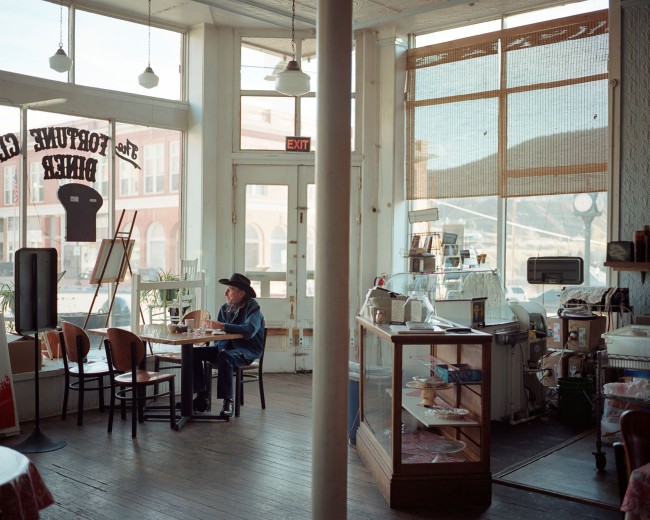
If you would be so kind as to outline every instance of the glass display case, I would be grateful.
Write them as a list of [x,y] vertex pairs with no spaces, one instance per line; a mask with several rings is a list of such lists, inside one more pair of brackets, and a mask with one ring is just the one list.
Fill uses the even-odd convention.
[[388,325],[379,325],[364,317],[357,317],[360,331],[360,424],[357,433],[357,452],[376,479],[383,495],[391,507],[433,506],[440,501],[469,501],[477,505],[489,505],[491,501],[491,484],[489,438],[490,414],[490,363],[491,335],[475,330],[468,334],[418,332],[402,333]]

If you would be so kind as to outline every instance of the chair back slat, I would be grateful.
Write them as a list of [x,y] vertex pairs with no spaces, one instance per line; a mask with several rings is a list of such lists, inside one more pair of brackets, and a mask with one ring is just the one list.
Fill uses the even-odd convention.
[[[90,340],[85,330],[69,322],[63,321],[61,325],[63,334],[67,359],[72,362],[79,363],[87,355],[90,349]],[[81,346],[80,353],[77,347],[78,341]],[[78,352],[81,356],[81,359],[78,358]]]
[[628,477],[633,470],[645,464],[650,462],[650,414],[639,410],[628,410],[621,415],[620,419],[621,433],[624,445],[628,473]]
[[[132,370],[132,361],[135,365],[139,365],[145,357],[146,352],[144,344],[138,336],[127,330],[116,328],[110,328],[107,331],[111,349],[111,358],[113,365],[117,371],[124,372]],[[132,351],[135,356],[132,358]]]
[[182,321],[184,323],[186,319],[193,319],[195,328],[201,328],[206,326],[206,321],[211,319],[211,316],[209,312],[205,310],[194,310],[187,313],[183,316]]

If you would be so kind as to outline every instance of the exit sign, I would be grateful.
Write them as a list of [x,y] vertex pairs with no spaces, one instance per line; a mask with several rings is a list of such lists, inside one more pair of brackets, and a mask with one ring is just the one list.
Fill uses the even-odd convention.
[[297,137],[285,137],[285,151],[294,152],[310,152],[311,137]]

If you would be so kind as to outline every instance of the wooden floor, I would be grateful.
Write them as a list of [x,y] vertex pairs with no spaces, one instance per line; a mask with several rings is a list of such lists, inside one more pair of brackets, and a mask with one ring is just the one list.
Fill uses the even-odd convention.
[[[265,378],[267,409],[261,411],[256,387],[247,384],[247,399],[241,417],[228,422],[190,423],[180,432],[172,431],[165,422],[148,422],[139,426],[137,441],[130,437],[130,421],[121,422],[117,416],[112,435],[106,433],[107,415],[94,411],[86,412],[84,425],[77,428],[74,414],[64,422],[57,418],[41,420],[41,430],[53,439],[67,441],[67,447],[56,451],[30,455],[58,502],[41,512],[44,519],[177,519],[181,520],[200,519],[303,520],[311,517],[311,376],[307,374],[267,374]],[[391,510],[386,504],[369,474],[357,457],[354,447],[350,447],[348,473],[348,518],[352,520],[437,518],[460,519],[620,519],[617,512],[497,484],[493,485],[493,504],[485,511],[472,510],[471,504],[441,504],[433,510]],[[511,427],[500,423],[493,426],[492,469],[495,473],[567,439],[572,434],[551,418]],[[33,429],[33,423],[23,423],[23,435],[0,439],[0,444],[10,446],[24,439]],[[568,460],[565,478],[574,481],[579,479]]]

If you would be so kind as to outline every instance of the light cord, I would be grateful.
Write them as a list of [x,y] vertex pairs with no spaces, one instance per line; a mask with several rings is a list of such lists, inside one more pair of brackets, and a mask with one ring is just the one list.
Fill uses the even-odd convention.
[[148,67],[150,67],[150,59],[151,37],[151,0],[149,0],[148,3]]
[[62,0],[60,2],[60,35],[59,48],[62,49],[63,49],[62,30],[63,19],[62,14]]
[[292,52],[294,61],[296,60],[295,45],[295,0],[292,0],[292,31],[291,40]]

